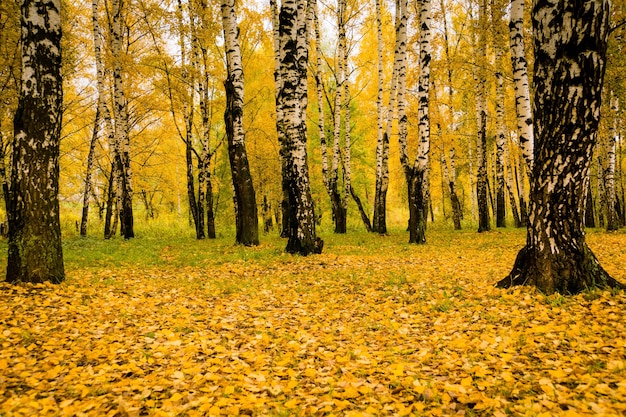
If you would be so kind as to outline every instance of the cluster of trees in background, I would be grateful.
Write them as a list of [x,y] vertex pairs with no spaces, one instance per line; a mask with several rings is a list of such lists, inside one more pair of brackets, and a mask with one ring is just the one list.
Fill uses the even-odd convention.
[[[60,2],[63,28],[63,122],[60,146],[60,200],[82,206],[80,233],[87,234],[91,204],[104,222],[104,236],[134,237],[134,208],[141,203],[148,221],[164,210],[188,213],[198,238],[215,237],[216,222],[231,223],[234,216],[239,244],[258,244],[258,217],[267,231],[276,223],[288,241],[287,251],[297,253],[321,252],[322,243],[314,230],[321,217],[331,217],[336,233],[346,233],[349,218],[360,219],[367,230],[386,234],[389,215],[408,226],[411,243],[425,243],[427,217],[451,218],[455,228],[462,228],[462,218],[477,221],[479,232],[506,225],[508,220],[518,227],[527,225],[528,173],[534,170],[534,125],[531,103],[533,56],[530,12],[521,0],[396,0],[338,0],[331,3],[299,0],[263,3],[201,0],[96,0]],[[584,168],[587,201],[585,223],[613,230],[626,223],[620,98],[623,94],[622,26],[615,25],[593,36],[604,36],[600,73],[605,74],[604,55],[608,56],[604,85],[601,77],[588,80],[601,85],[603,121],[589,135],[599,132],[593,160]],[[31,1],[6,0],[0,7],[0,89],[1,175],[5,196],[12,185],[4,166],[15,159],[14,130],[19,98],[24,83],[23,44],[20,40],[20,10]],[[621,22],[625,6],[618,0],[610,13],[613,22]]]

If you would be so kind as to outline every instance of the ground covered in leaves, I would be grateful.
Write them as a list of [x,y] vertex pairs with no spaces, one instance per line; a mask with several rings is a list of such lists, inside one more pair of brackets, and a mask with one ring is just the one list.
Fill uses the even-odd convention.
[[[0,285],[0,416],[47,415],[133,416],[142,415],[355,415],[626,415],[626,297],[623,292],[593,291],[573,297],[545,296],[527,287],[504,291],[492,286],[508,272],[523,241],[523,232],[438,234],[433,232],[426,246],[409,246],[404,235],[385,237],[362,235],[343,244],[340,237],[328,237],[324,255],[301,258],[284,255],[279,239],[256,248],[238,248],[229,243],[193,242],[182,248],[164,243],[146,248],[140,237],[130,242],[113,241],[105,244],[122,246],[121,252],[148,251],[143,264],[87,256],[95,241],[66,246],[68,279],[61,285]],[[626,281],[625,235],[598,233],[589,235],[590,244],[607,270],[620,281]]]

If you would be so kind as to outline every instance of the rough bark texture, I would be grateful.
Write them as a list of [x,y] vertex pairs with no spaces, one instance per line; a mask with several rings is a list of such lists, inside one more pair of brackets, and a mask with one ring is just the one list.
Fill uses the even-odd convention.
[[618,101],[611,90],[610,99],[610,114],[612,119],[612,124],[609,130],[609,134],[606,140],[606,166],[604,180],[606,188],[606,199],[607,215],[606,230],[611,232],[619,229],[619,219],[617,207],[617,199],[615,175],[616,169],[617,117],[619,109]]
[[584,215],[590,165],[593,149],[597,136],[606,54],[606,42],[609,25],[609,0],[578,2],[572,0],[555,3],[544,0],[537,0],[533,12],[533,26],[536,56],[534,76],[535,94],[534,98],[536,143],[531,183],[527,243],[517,256],[512,272],[496,285],[503,288],[518,285],[533,285],[545,293],[577,293],[592,287],[624,287],[604,270],[585,242]]
[[486,73],[485,69],[486,61],[486,39],[487,21],[486,17],[487,9],[487,4],[486,0],[479,1],[479,29],[477,45],[475,78],[476,82],[476,96],[477,144],[477,155],[478,163],[476,187],[476,196],[478,212],[478,232],[490,231],[490,227],[488,194],[487,161],[487,143],[486,139],[487,131]]
[[[376,16],[377,44],[377,99],[376,103],[377,111],[377,136],[376,159],[375,193],[374,204],[374,211],[372,219],[372,231],[383,234],[386,234],[386,195],[388,183],[388,158],[384,158],[388,153],[388,147],[389,145],[388,136],[384,136],[383,125],[383,45],[381,0],[375,0]],[[393,91],[391,91],[389,96],[393,96]],[[393,109],[389,110],[393,113]]]
[[515,100],[519,143],[523,157],[530,169],[532,169],[533,159],[534,140],[533,119],[528,78],[527,63],[525,55],[525,49],[523,33],[524,31],[524,0],[511,0],[510,21],[509,27],[512,70],[514,80]]
[[277,129],[281,143],[281,154],[283,162],[283,189],[287,197],[288,242],[286,248],[287,253],[298,253],[304,255],[321,252],[323,243],[316,235],[315,226],[314,206],[311,194],[310,187],[307,151],[306,111],[308,99],[307,77],[308,57],[308,48],[307,9],[305,0],[285,0],[282,4],[279,17],[279,72],[280,84],[277,96],[277,108],[282,113],[277,119]]
[[61,71],[61,0],[49,0],[45,4],[32,0],[24,0],[21,9],[22,45],[22,83],[18,106],[14,119],[15,138],[12,161],[11,182],[8,199],[8,221],[9,225],[8,258],[6,281],[11,282],[61,282],[65,278],[62,252],[58,194],[59,164],[59,148],[61,128],[63,95]]
[[113,58],[113,77],[114,101],[113,112],[115,120],[115,158],[118,162],[118,168],[121,192],[121,204],[119,205],[121,225],[121,232],[126,240],[135,236],[134,232],[132,176],[130,161],[130,148],[128,126],[128,115],[127,102],[124,88],[122,62],[123,22],[122,14],[124,6],[123,0],[114,0],[112,4],[112,15],[111,30],[112,34],[111,47]]
[[420,72],[418,84],[418,134],[419,140],[416,158],[412,168],[408,169],[405,166],[405,172],[409,172],[408,182],[409,188],[408,192],[409,210],[409,243],[426,243],[426,224],[428,209],[428,195],[425,190],[429,187],[427,170],[429,165],[430,137],[429,96],[431,49],[430,43],[431,33],[431,5],[430,0],[420,0]]
[[225,122],[228,141],[228,148],[236,208],[236,242],[245,245],[258,245],[259,241],[258,232],[258,217],[255,193],[249,166],[245,144],[245,136],[243,126],[244,84],[243,73],[236,20],[234,0],[226,0],[221,5],[222,12],[226,54],[228,79],[224,82],[226,90],[226,101]]

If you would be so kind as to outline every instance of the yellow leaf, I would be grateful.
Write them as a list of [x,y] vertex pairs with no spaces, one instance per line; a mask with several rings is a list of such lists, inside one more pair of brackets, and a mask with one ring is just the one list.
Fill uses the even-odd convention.
[[306,368],[303,374],[307,377],[312,378],[314,378],[317,374],[317,373],[316,369],[312,368]]
[[288,409],[292,409],[296,408],[298,403],[297,399],[294,398],[284,403],[284,407]]
[[176,402],[180,401],[183,397],[178,391],[171,396],[169,400],[172,402]]
[[230,395],[234,393],[235,391],[235,387],[231,385],[230,385],[225,388],[224,393],[226,395]]
[[351,386],[346,387],[344,391],[343,396],[345,398],[355,398],[359,396],[360,394],[358,390],[354,387],[350,385]]

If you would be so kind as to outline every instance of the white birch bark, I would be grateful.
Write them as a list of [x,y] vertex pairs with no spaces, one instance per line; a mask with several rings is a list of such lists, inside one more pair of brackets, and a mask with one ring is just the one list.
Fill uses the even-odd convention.
[[610,113],[612,117],[611,125],[609,129],[608,136],[606,143],[606,160],[607,164],[605,172],[606,199],[607,215],[606,230],[611,231],[618,230],[619,226],[619,219],[616,207],[616,184],[615,180],[616,162],[617,125],[617,116],[619,109],[619,103],[618,98],[614,95],[613,91],[610,91],[609,98]]
[[113,113],[115,121],[115,147],[120,159],[120,175],[122,183],[122,202],[121,213],[123,233],[126,239],[134,237],[132,205],[133,192],[132,187],[132,174],[130,162],[130,147],[128,121],[128,113],[126,97],[124,89],[122,62],[123,24],[123,16],[122,16],[124,5],[123,0],[113,0],[112,7],[112,29],[111,50],[113,57],[113,82],[114,100]]
[[[388,159],[384,159],[385,151],[388,156],[388,136],[385,142],[383,119],[383,85],[384,81],[383,72],[383,41],[381,0],[375,0],[376,23],[377,37],[377,98],[376,102],[377,114],[377,141],[376,152],[375,197],[372,231],[380,233],[386,233],[386,194],[388,183]],[[390,92],[391,97],[394,94]]]
[[305,255],[314,252],[321,252],[323,243],[315,234],[314,205],[311,195],[306,144],[307,140],[306,115],[308,87],[307,82],[308,50],[307,0],[283,0],[279,17],[280,88],[277,95],[277,105],[282,111],[282,117],[277,120],[283,158],[283,185],[288,198],[288,208],[287,212],[289,224],[287,252]]
[[397,99],[398,134],[400,162],[405,174],[408,183],[410,182],[411,168],[408,155],[408,150],[407,137],[408,137],[406,108],[407,104],[406,95],[407,50],[407,24],[408,0],[397,0],[396,5],[399,15],[399,20],[396,16],[397,30],[397,45],[398,53],[395,58],[398,70],[397,75],[398,82]]
[[61,239],[58,192],[59,188],[59,149],[63,111],[63,87],[61,71],[61,45],[62,27],[61,0],[50,0],[43,2],[32,0],[23,0],[21,4],[21,87],[18,104],[14,119],[14,135],[11,169],[11,181],[7,205],[9,230],[6,281],[11,283],[26,282],[46,282],[60,283],[65,277]]
[[317,2],[313,0],[313,10],[315,47],[314,51],[316,64],[315,73],[317,101],[318,119],[318,131],[320,143],[321,158],[323,183],[328,194],[330,195],[328,158],[327,149],[327,143],[325,129],[324,102],[324,97],[322,73],[323,61],[322,62],[321,36],[318,13]]
[[515,97],[519,143],[522,151],[522,155],[528,167],[530,172],[532,168],[534,156],[534,133],[532,109],[530,95],[527,65],[523,33],[524,19],[524,0],[511,0],[510,19],[510,45]]

